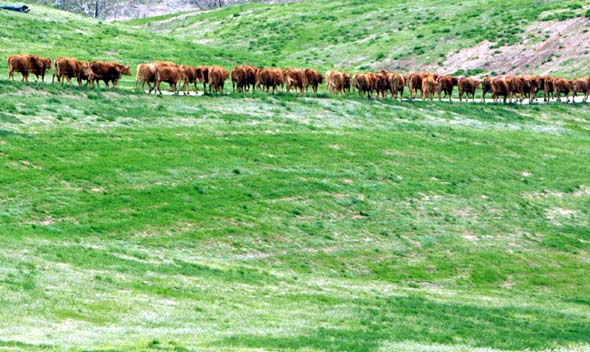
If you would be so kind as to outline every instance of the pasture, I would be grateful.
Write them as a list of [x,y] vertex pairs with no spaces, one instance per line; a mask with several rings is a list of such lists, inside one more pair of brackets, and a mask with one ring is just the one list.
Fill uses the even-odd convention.
[[[590,346],[590,282],[588,278],[590,231],[590,104],[503,105],[371,100],[356,97],[241,94],[193,97],[148,95],[132,91],[133,79],[125,78],[119,91],[6,81],[6,66],[0,64],[0,351],[524,351],[586,351]],[[17,52],[119,61],[130,65],[157,59],[193,64],[263,64],[270,52],[245,51],[230,42],[224,47],[144,31],[149,21],[107,24],[44,8],[42,17],[10,16],[0,11],[0,54],[4,57]],[[273,6],[251,5],[251,11],[277,11]],[[283,60],[276,65],[289,65],[289,54]],[[301,4],[277,6],[281,11]],[[320,11],[330,2],[318,1]],[[195,16],[218,16],[217,11]]]

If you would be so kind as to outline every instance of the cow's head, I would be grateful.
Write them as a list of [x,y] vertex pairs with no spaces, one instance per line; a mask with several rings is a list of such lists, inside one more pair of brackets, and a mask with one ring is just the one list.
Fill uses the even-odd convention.
[[44,69],[49,70],[51,69],[52,60],[49,58],[44,58],[40,61],[42,61],[42,66],[43,64]]
[[94,73],[91,68],[89,64],[85,63],[84,63],[81,68],[80,73],[82,77],[86,77],[88,80],[92,80],[94,77]]
[[128,65],[120,65],[118,66],[118,70],[122,75],[126,75],[131,76],[130,66]]

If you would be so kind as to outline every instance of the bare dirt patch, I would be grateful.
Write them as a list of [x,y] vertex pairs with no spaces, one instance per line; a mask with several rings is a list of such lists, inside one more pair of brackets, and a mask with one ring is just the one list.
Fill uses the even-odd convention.
[[[528,72],[535,72],[539,74],[547,74],[564,69],[563,65],[569,60],[574,59],[578,60],[583,57],[587,57],[590,50],[590,19],[581,17],[560,21],[541,21],[526,28],[525,33],[544,37],[539,43],[533,43],[533,38],[524,40],[521,44],[496,48],[489,48],[494,44],[486,40],[473,47],[464,49],[450,56],[443,64],[447,72],[454,72],[460,69],[474,69],[481,68],[487,71],[494,71],[500,74],[516,74]],[[578,61],[576,65],[582,65]]]

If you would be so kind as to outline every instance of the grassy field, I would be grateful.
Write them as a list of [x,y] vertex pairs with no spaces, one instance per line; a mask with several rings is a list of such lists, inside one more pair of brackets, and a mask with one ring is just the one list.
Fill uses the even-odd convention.
[[222,350],[279,349],[310,350],[407,351],[547,349],[590,345],[588,261],[590,186],[588,182],[590,110],[587,105],[529,107],[435,103],[396,103],[338,99],[278,97],[162,97],[6,83],[0,82],[2,114],[0,192],[1,260],[0,283],[0,346],[7,349]]
[[[430,351],[587,351],[590,347],[590,283],[588,276],[590,241],[590,104],[513,105],[375,101],[352,97],[238,95],[191,97],[149,96],[122,89],[117,91],[7,82],[5,65],[0,68],[0,351]],[[118,60],[132,64],[159,58],[194,64],[221,61],[228,66],[247,59],[261,64],[271,55],[265,50],[249,53],[230,43],[224,46],[142,31],[141,23],[106,24],[44,8],[42,17],[0,12],[0,57],[17,52]],[[300,5],[279,5],[274,12]],[[361,10],[373,2],[354,3]],[[538,7],[556,5],[543,0]],[[295,59],[285,55],[281,65]]]

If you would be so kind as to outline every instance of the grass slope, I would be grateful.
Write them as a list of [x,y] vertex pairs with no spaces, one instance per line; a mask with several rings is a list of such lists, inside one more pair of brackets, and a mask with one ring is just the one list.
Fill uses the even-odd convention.
[[[112,60],[131,65],[134,73],[135,65],[156,60],[168,60],[191,65],[208,64],[217,64],[229,67],[238,62],[251,60],[249,54],[217,49],[140,30],[116,23],[105,23],[81,16],[45,7],[34,7],[31,13],[23,14],[7,11],[0,11],[0,57],[2,61],[0,68],[0,77],[5,78],[7,74],[6,60],[11,54],[27,53],[45,56],[55,59],[60,56],[75,57],[84,60]],[[135,78],[125,77],[125,81],[131,81]]]
[[[94,89],[0,82],[0,350],[91,350],[230,351],[261,350],[407,351],[586,350],[590,344],[590,300],[588,274],[590,187],[588,180],[590,112],[588,104],[525,106],[376,101],[352,98],[271,96],[159,97]],[[263,64],[269,52],[249,53],[231,45],[201,44],[142,31],[127,24],[105,24],[44,8],[42,17],[0,12],[0,50],[4,56],[17,52],[116,60],[132,64],[158,58],[190,63],[255,61]]]
[[[327,69],[337,66],[352,70],[364,70],[385,67],[394,70],[420,70],[426,67],[444,71],[445,59],[462,49],[473,47],[484,41],[493,43],[490,50],[525,42],[531,45],[546,39],[543,31],[528,32],[524,29],[532,24],[563,20],[584,16],[587,12],[583,1],[575,0],[555,0],[543,1],[465,0],[458,2],[424,0],[410,2],[399,0],[371,0],[351,1],[318,0],[276,5],[252,5],[234,6],[219,10],[159,18],[134,20],[129,23],[179,38],[218,47],[264,55],[263,65],[312,66]],[[587,53],[585,60],[577,55],[559,70],[562,74],[589,75]],[[526,72],[536,71],[536,67],[523,67],[519,69]]]

